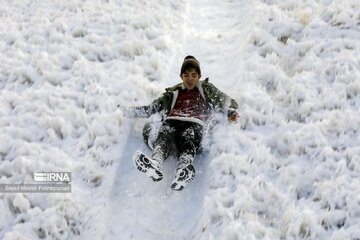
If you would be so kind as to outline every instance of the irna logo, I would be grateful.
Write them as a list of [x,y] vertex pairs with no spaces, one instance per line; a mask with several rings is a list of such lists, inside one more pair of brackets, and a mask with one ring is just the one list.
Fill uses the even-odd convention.
[[34,181],[39,182],[71,182],[71,173],[69,172],[35,172],[33,173]]

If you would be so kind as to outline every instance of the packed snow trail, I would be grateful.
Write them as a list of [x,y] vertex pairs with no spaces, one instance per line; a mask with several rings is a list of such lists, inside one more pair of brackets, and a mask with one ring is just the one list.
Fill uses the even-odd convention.
[[132,157],[133,153],[144,145],[138,133],[132,133],[129,137],[128,143],[126,144],[124,154],[121,159],[112,191],[111,202],[112,205],[108,213],[109,219],[108,224],[109,228],[108,235],[109,239],[127,239],[140,239],[146,237],[146,239],[181,239],[182,235],[186,239],[188,233],[199,218],[204,194],[205,174],[201,169],[206,168],[206,159],[199,157],[195,165],[199,170],[196,182],[187,189],[180,193],[171,191],[170,187],[176,165],[174,158],[170,158],[165,165],[164,172],[164,179],[160,182],[156,183],[136,169],[132,161]]

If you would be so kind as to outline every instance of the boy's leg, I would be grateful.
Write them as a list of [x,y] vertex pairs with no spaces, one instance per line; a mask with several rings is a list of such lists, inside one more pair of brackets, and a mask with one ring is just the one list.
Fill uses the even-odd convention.
[[164,122],[155,121],[151,121],[146,123],[145,124],[142,131],[142,133],[143,139],[146,145],[152,150],[154,149],[155,141],[158,135],[159,130],[163,123]]
[[195,157],[196,153],[199,148],[201,144],[203,132],[203,128],[200,124],[189,122],[185,127],[179,134],[178,136],[178,140],[179,158],[179,164],[182,165],[187,165],[192,164],[193,161]]
[[182,190],[186,185],[188,183],[194,178],[195,174],[195,169],[193,165],[194,157],[195,159],[196,152],[199,148],[201,144],[203,131],[203,127],[196,123],[186,123],[182,131],[179,131],[177,142],[179,152],[179,156],[175,179],[173,182],[171,187],[175,190]]
[[170,151],[171,151],[174,140],[174,136],[175,130],[174,126],[169,122],[165,121],[162,125],[159,130],[159,132],[154,144],[154,150],[153,148],[152,158],[162,164],[169,155]]
[[152,150],[153,148],[150,138],[150,135],[153,127],[151,122],[147,122],[144,126],[142,132],[143,139],[146,145]]
[[171,147],[173,139],[173,134],[175,130],[173,128],[170,123],[164,122],[159,130],[158,136],[155,143],[152,156],[148,157],[141,153],[137,153],[134,157],[135,165],[140,171],[145,173],[155,181],[160,181],[163,177],[162,171],[163,165],[164,160],[168,157]]

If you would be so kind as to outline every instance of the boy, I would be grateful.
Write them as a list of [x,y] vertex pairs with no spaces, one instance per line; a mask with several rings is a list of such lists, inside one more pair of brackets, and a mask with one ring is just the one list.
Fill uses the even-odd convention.
[[[135,117],[147,117],[159,111],[163,117],[163,121],[154,144],[152,157],[145,156],[142,152],[137,152],[134,157],[134,161],[136,166],[140,171],[145,173],[155,181],[160,181],[163,177],[162,171],[164,161],[168,156],[171,150],[177,150],[178,154],[178,164],[174,180],[171,186],[172,190],[181,190],[195,177],[195,170],[193,163],[196,153],[201,144],[203,133],[203,126],[209,118],[212,112],[221,112],[227,114],[229,121],[236,121],[238,116],[236,110],[238,106],[234,99],[232,99],[206,80],[200,82],[201,72],[200,65],[197,59],[192,56],[186,56],[181,68],[180,75],[182,82],[166,90],[161,97],[155,100],[149,106],[133,107],[127,109],[128,116]],[[144,139],[147,144],[149,129],[144,129]]]

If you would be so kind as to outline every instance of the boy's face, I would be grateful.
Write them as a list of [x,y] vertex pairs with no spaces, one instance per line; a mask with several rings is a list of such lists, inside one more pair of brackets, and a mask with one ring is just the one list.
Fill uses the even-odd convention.
[[195,68],[192,68],[187,70],[179,76],[181,77],[181,78],[185,87],[189,90],[194,89],[197,84],[198,83],[201,76],[197,73]]

